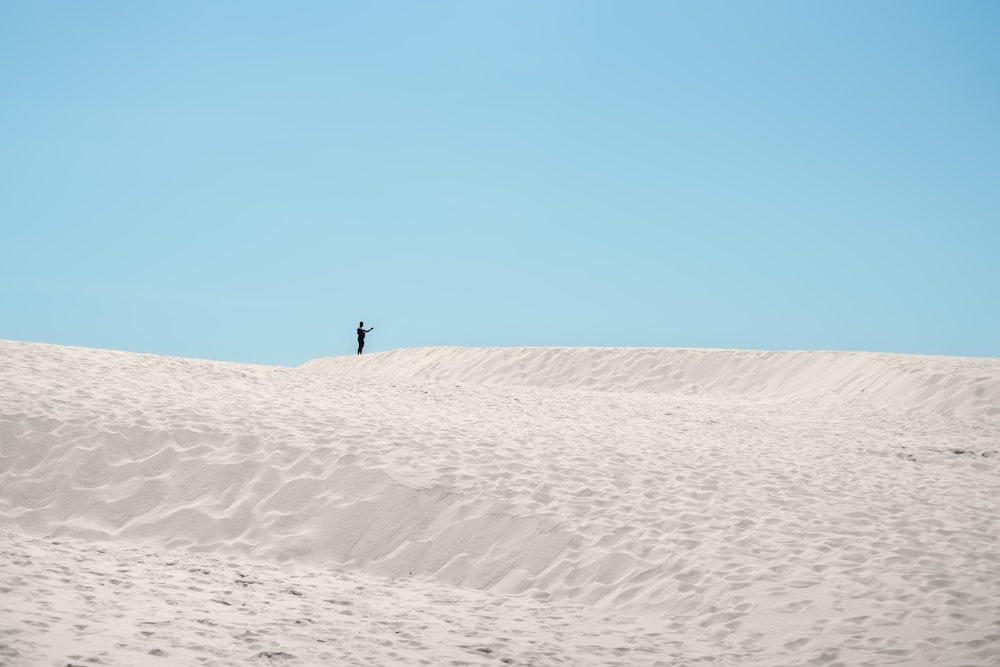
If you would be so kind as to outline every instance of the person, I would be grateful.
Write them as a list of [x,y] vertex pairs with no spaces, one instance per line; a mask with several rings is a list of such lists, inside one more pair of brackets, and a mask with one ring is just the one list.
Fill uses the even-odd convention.
[[372,331],[374,327],[368,329],[364,329],[364,322],[360,321],[357,329],[358,347],[357,354],[361,356],[364,346],[366,333]]

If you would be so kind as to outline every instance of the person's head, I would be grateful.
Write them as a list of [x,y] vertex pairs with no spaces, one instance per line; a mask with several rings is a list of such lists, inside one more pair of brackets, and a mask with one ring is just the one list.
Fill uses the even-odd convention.
[[364,324],[362,320],[360,323],[359,321],[359,327],[363,327]]

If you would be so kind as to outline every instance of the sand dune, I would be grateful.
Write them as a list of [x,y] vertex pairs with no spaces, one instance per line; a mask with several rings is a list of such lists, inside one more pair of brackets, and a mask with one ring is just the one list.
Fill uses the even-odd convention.
[[33,664],[179,664],[520,664],[982,665],[1000,662],[1000,360],[857,353],[650,349],[428,348],[316,360],[297,368],[265,367],[6,341],[0,347],[0,664]]
[[[996,360],[931,356],[842,352],[785,352],[651,348],[426,348],[387,352],[365,359],[364,372],[369,376],[506,385],[627,392],[637,391],[783,401],[813,401],[828,407],[863,406],[909,410],[924,410],[971,416],[1000,414],[1000,379]],[[352,367],[350,357],[315,360],[303,366],[306,370],[340,372]]]

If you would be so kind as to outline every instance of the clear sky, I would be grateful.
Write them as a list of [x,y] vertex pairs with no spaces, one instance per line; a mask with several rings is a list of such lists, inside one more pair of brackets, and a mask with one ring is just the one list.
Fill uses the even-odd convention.
[[1000,357],[1000,2],[986,1],[645,2],[568,0],[417,2],[6,1],[0,4],[1,246],[0,338],[283,365],[354,352],[356,323],[374,326],[365,351],[425,346],[638,346],[853,350]]

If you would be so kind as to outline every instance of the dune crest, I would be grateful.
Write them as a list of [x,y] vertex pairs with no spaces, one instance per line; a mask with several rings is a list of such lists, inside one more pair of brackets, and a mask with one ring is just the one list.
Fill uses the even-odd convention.
[[349,356],[316,360],[301,366],[310,371],[347,372],[358,362],[366,375],[380,377],[622,392],[647,391],[674,394],[748,398],[754,400],[819,402],[833,406],[855,406],[932,411],[965,416],[1000,416],[1000,359],[850,352],[790,351],[786,352],[671,348],[473,348],[431,347],[376,353],[360,362]]

